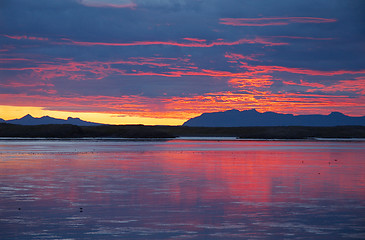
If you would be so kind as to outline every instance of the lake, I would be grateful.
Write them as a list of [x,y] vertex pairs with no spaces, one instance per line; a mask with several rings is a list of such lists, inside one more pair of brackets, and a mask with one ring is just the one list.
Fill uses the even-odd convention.
[[0,139],[0,239],[235,239],[365,239],[365,141],[261,141],[189,139],[178,139],[163,141],[114,140],[109,139],[59,140],[48,140]]

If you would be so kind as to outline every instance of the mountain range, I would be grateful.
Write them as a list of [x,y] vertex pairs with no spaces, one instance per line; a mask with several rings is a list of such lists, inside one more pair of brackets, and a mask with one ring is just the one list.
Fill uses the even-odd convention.
[[333,112],[328,115],[303,115],[283,114],[272,112],[267,112],[261,113],[255,110],[256,109],[241,111],[234,109],[222,112],[204,113],[197,117],[190,119],[183,124],[183,126],[198,127],[230,127],[277,126],[338,126],[353,125],[365,126],[365,116],[359,117],[353,117],[345,115],[339,112]]
[[[359,117],[353,117],[345,115],[339,112],[333,112],[327,115],[321,115],[317,114],[311,115],[303,115],[283,114],[272,112],[268,112],[260,113],[254,109],[241,111],[234,109],[222,112],[204,113],[198,117],[192,118],[185,122],[182,126],[197,127],[247,127],[268,126],[266,127],[275,126],[313,126],[317,127],[342,126],[365,126],[365,116]],[[54,118],[47,116],[36,118],[29,114],[19,119],[7,120],[0,119],[0,123],[6,123],[22,125],[36,125],[59,124],[69,124],[79,126],[92,126],[103,125],[99,123],[84,121],[79,118],[68,117],[67,120]]]
[[8,120],[6,121],[2,119],[0,119],[0,123],[6,123],[22,125],[37,125],[58,124],[70,124],[80,126],[93,126],[102,125],[102,124],[84,121],[79,118],[76,118],[68,117],[67,120],[54,118],[48,116],[44,116],[39,118],[35,118],[29,114],[19,119]]

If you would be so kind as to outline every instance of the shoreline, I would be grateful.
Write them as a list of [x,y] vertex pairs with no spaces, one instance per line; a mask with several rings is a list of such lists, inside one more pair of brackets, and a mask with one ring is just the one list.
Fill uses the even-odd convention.
[[0,142],[5,141],[81,141],[99,142],[103,142],[136,141],[189,141],[243,141],[253,142],[256,141],[262,141],[285,142],[365,142],[365,138],[318,138],[296,139],[287,139],[253,138],[245,138],[223,137],[187,137],[165,138],[120,138],[96,137],[92,138],[88,137],[82,138],[68,138],[46,137],[0,137]]
[[39,138],[52,139],[99,139],[108,140],[127,139],[159,139],[163,140],[170,139],[181,139],[194,140],[198,139],[209,140],[293,140],[307,141],[309,140],[322,141],[348,141],[359,140],[363,141],[365,138],[365,126],[347,126],[325,127],[289,126],[267,127],[196,127],[174,126],[155,126],[133,125],[114,125],[92,126],[60,125],[26,125],[0,124],[0,138],[25,138],[34,139]]

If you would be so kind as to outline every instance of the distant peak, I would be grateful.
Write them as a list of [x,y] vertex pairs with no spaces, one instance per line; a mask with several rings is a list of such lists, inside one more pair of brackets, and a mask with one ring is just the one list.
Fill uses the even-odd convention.
[[251,109],[247,110],[241,111],[247,114],[254,114],[255,115],[260,113],[255,109]]
[[340,112],[332,112],[328,115],[333,116],[344,116],[344,114]]
[[29,114],[28,114],[23,117],[22,118],[22,119],[27,118],[35,118]]
[[80,120],[82,119],[78,118],[68,117],[67,120]]
[[240,111],[236,109],[233,109],[225,111],[226,112],[240,112]]

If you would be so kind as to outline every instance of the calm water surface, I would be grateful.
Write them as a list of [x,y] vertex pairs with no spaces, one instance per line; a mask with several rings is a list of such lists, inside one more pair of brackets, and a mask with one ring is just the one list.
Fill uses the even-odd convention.
[[250,141],[205,141],[183,140],[159,141],[108,141],[86,140],[80,141],[4,140],[0,141],[0,239],[365,239],[365,142]]

